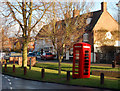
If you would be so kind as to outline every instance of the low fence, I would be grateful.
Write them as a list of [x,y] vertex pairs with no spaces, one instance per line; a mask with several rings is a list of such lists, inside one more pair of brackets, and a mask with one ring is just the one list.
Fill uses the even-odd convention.
[[[9,63],[13,63],[11,62],[15,63],[14,62],[18,64],[18,65],[22,65],[22,57],[20,56],[11,56],[13,57],[9,57]],[[31,61],[31,66],[34,66],[36,62],[36,57],[31,57],[33,56],[27,58],[27,65],[30,65],[30,59]]]

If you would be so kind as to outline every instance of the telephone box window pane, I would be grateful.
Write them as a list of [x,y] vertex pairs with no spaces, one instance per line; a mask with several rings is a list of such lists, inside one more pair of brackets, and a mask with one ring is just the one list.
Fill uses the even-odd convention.
[[89,63],[85,63],[85,65],[89,65]]
[[85,54],[85,56],[89,56],[89,54]]
[[76,63],[80,62],[78,61],[80,60],[75,60]]
[[76,54],[76,56],[79,56],[79,54]]
[[79,59],[79,57],[76,57],[76,59]]
[[85,53],[89,53],[89,51],[85,51]]
[[84,73],[88,72],[88,70],[84,70]]
[[75,56],[76,54],[76,59],[79,60],[79,50],[76,50]]
[[89,59],[89,57],[85,57],[85,59]]
[[75,68],[79,68],[79,66],[75,66]]
[[85,72],[88,72],[88,70],[85,70]]
[[76,51],[76,54],[74,55],[79,56],[79,51]]
[[78,72],[73,73],[76,74],[78,74]]
[[88,75],[88,73],[84,73],[84,75]]
[[84,66],[84,68],[88,68],[88,66]]
[[79,71],[79,69],[75,69],[75,71]]
[[85,62],[90,62],[87,60],[85,60]]

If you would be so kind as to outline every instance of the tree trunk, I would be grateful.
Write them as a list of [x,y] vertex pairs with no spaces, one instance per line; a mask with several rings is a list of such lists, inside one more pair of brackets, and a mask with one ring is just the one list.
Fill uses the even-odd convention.
[[58,72],[59,76],[61,73],[61,63],[63,58],[64,57],[59,55],[59,62],[58,67],[59,67]]
[[22,61],[22,67],[27,67],[27,46],[28,48],[27,43],[24,42],[23,44],[23,48]]

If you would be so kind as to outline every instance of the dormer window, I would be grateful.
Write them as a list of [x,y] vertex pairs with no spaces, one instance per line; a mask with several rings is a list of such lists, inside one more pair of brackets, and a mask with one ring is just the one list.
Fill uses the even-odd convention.
[[92,19],[93,18],[87,18],[86,23],[86,24],[90,24]]

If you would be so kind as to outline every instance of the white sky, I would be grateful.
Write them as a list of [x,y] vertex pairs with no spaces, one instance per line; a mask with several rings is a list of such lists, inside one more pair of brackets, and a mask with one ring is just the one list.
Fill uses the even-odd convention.
[[[33,2],[42,1],[47,2],[51,1],[55,1],[66,2],[66,1],[73,2],[77,2],[84,1],[82,0],[33,0]],[[83,0],[85,1],[90,2],[94,1],[95,2],[99,2],[103,1],[108,2],[116,2],[114,1],[118,2],[119,0]],[[17,1],[15,0],[1,0],[0,2],[10,1],[15,2]],[[21,0],[16,0],[19,1],[23,1]],[[27,0],[25,1],[29,1],[31,0]]]
[[[120,1],[118,0],[84,0],[85,1],[90,2],[94,2],[94,7],[90,10],[93,11],[101,10],[101,2],[105,1],[106,3],[107,1],[107,9],[110,14],[116,19],[117,19],[118,15],[118,10],[117,12],[118,7],[115,5]],[[84,1],[82,0],[33,0],[33,2],[42,1],[46,2],[49,1],[60,1],[62,2],[69,1],[77,2]],[[17,0],[7,0],[9,1],[15,2]],[[6,0],[1,0],[0,2],[4,2],[3,1],[5,2]],[[23,0],[19,0],[17,1],[21,1]],[[31,0],[27,0],[29,1]],[[17,28],[17,27],[16,26],[16,28]]]

